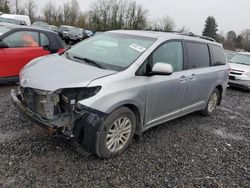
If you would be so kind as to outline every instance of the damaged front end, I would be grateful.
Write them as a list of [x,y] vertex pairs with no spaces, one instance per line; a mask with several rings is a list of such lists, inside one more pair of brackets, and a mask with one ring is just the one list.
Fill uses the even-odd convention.
[[12,100],[15,105],[20,112],[22,114],[31,121],[47,130],[50,133],[54,135],[60,135],[64,137],[73,141],[77,145],[81,147],[81,148],[90,152],[94,150],[96,143],[96,138],[106,114],[82,105],[77,102],[91,97],[95,95],[100,91],[101,87],[97,86],[98,87],[80,88],[76,88],[62,89],[55,92],[51,92],[39,90],[31,88],[21,88],[11,91]]

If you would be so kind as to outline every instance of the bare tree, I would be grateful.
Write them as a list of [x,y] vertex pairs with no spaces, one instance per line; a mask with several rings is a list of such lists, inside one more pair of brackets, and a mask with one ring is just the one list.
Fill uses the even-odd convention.
[[79,4],[77,0],[71,0],[70,10],[69,14],[70,18],[70,25],[75,25],[77,23],[80,12]]
[[184,26],[182,26],[179,30],[178,28],[178,32],[183,33],[189,33],[191,31],[189,29]]
[[88,19],[89,19],[87,14],[82,12],[79,14],[79,17],[76,25],[81,28],[89,28],[89,24]]
[[175,23],[173,19],[169,16],[165,16],[162,18],[151,22],[151,27],[149,27],[153,30],[158,31],[162,31],[169,32],[174,31],[175,25]]
[[55,24],[56,20],[55,19],[57,13],[56,11],[56,7],[52,2],[48,2],[48,4],[47,2],[43,10],[43,16],[45,21],[50,24]]
[[67,2],[63,4],[63,19],[65,24],[70,25],[76,25],[78,21],[80,15],[80,11],[79,4],[77,0],[71,0],[71,2]]
[[25,11],[28,16],[30,17],[32,23],[33,22],[35,21],[35,16],[36,16],[35,12],[37,7],[34,0],[29,0],[26,2],[26,6],[24,7],[26,7],[26,11]]
[[65,24],[70,24],[70,4],[71,3],[68,2],[64,3],[63,8],[63,19]]
[[14,13],[19,14],[20,13],[19,0],[15,0],[15,10],[16,12]]
[[137,5],[135,1],[115,0],[98,0],[92,4],[89,12],[90,26],[93,30],[103,31],[115,29],[145,29],[147,25],[147,15],[148,11],[141,6]]

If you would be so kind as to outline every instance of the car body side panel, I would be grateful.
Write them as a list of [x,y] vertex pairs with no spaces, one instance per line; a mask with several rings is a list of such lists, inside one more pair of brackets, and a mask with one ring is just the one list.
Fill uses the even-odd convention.
[[179,71],[181,72],[176,72],[171,75],[167,76],[157,76],[149,77],[145,79],[147,95],[146,107],[145,122],[146,126],[152,126],[160,123],[174,116],[179,115],[182,105],[187,87],[187,83],[182,81],[181,77],[184,73],[185,75],[185,71]]
[[0,51],[1,56],[0,61],[0,66],[1,68],[0,73],[0,77],[5,77],[18,76],[20,71],[28,62],[37,57],[47,55],[51,52],[45,50],[41,47],[25,47],[23,48],[1,48]]

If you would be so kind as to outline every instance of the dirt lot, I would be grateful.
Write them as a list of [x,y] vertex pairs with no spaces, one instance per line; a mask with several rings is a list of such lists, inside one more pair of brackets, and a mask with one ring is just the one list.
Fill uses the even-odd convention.
[[133,144],[123,155],[118,158],[110,160],[101,160],[92,155],[88,156],[83,156],[79,154],[68,144],[57,138],[53,138],[45,134],[40,130],[20,116],[10,101],[9,93],[11,88],[16,86],[0,86],[0,187],[103,187],[220,187],[250,187],[250,93],[234,90],[229,90],[225,99],[214,115],[210,117],[204,117],[196,113],[187,116],[152,129],[145,133],[141,139],[134,139]]

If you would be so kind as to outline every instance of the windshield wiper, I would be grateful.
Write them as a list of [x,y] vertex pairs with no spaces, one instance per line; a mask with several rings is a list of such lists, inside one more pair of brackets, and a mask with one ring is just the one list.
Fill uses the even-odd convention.
[[85,58],[74,56],[74,58],[85,62],[88,64],[90,64],[102,69],[106,69],[98,63],[90,59],[86,58]]

